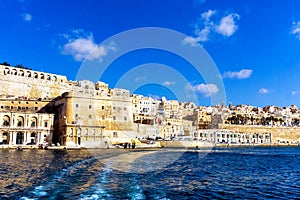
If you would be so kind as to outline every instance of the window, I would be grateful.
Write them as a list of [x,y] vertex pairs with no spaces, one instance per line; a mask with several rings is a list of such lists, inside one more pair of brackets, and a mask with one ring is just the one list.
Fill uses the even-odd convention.
[[102,117],[103,121],[105,118],[105,116],[103,114]]
[[48,122],[46,120],[44,123],[44,127],[48,127]]
[[117,107],[113,107],[113,110],[117,109],[115,108]]
[[75,118],[78,118],[78,114],[75,114]]
[[104,110],[104,106],[102,106],[102,110]]
[[71,128],[69,133],[70,133],[71,138],[73,135],[73,128]]
[[21,127],[22,126],[22,122],[20,120],[17,124],[18,127]]
[[118,133],[117,132],[113,132],[113,137],[116,138],[118,137]]
[[128,110],[126,109],[128,108],[124,107],[124,111]]
[[31,127],[35,127],[36,125],[36,123],[37,122],[33,121],[32,120]]
[[89,109],[93,108],[92,107],[92,105],[89,105]]
[[89,119],[93,118],[91,117],[93,116],[89,115]]
[[9,123],[10,118],[9,120],[8,116],[5,120],[4,118],[3,126],[7,127],[7,126],[11,125]]
[[127,121],[127,117],[124,117],[124,121]]
[[75,105],[77,109],[79,106],[77,103],[76,105]]
[[113,116],[113,120],[116,120],[116,116]]
[[1,106],[1,109],[3,109],[3,106]]

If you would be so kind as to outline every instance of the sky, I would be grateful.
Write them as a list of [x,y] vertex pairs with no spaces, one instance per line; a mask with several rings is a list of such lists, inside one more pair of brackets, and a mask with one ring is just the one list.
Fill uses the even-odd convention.
[[[34,70],[64,75],[70,80],[78,80],[78,73],[83,66],[92,61],[97,63],[97,68],[93,69],[92,73],[96,74],[105,68],[98,80],[108,83],[110,87],[119,87],[128,89],[133,93],[160,98],[164,96],[168,99],[177,99],[181,101],[189,101],[196,97],[196,104],[201,105],[210,105],[215,104],[214,97],[219,96],[227,104],[231,101],[233,105],[244,104],[263,107],[267,105],[286,106],[294,104],[300,106],[300,1],[296,0],[238,0],[179,0],[175,1],[165,0],[153,0],[149,1],[139,0],[87,0],[83,1],[59,0],[14,0],[8,1],[0,0],[0,27],[0,63],[7,62],[13,65],[21,64]],[[208,54],[193,57],[200,62],[209,57],[214,63],[209,66],[200,66],[200,73],[187,59],[188,55],[181,57],[174,48],[170,51],[160,48],[143,48],[121,54],[123,47],[121,43],[125,43],[129,46],[138,44],[142,45],[150,41],[139,30],[146,27],[153,27],[166,29],[184,35],[183,41],[178,42],[171,36],[166,39],[162,37],[157,39],[164,43],[182,45],[182,49],[188,48],[195,52],[200,48]],[[134,30],[135,37],[119,39],[124,36],[124,31]],[[110,56],[118,55],[108,67],[103,66]],[[156,37],[154,32],[150,36]],[[203,72],[204,68],[208,70]]]

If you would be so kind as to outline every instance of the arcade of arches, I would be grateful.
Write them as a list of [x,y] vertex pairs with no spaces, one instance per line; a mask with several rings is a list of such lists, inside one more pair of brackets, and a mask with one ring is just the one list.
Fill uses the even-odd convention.
[[4,112],[0,112],[0,144],[18,145],[35,144],[40,144],[51,140],[53,129],[51,125],[53,121],[53,114],[33,113],[22,113]]

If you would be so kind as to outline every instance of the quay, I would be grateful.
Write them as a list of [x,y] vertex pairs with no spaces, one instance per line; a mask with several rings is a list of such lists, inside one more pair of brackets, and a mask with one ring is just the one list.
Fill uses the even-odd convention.
[[0,65],[0,149],[30,149],[45,148],[48,143],[47,149],[116,148],[138,148],[142,149],[151,148],[194,148],[220,146],[286,146],[291,145],[296,146],[300,144],[300,110],[294,105],[281,108],[274,106],[267,106],[260,108],[248,105],[230,105],[198,106],[193,102],[180,102],[176,100],[168,100],[164,97],[157,99],[136,94],[131,94],[129,90],[118,88],[109,88],[108,84],[100,81],[94,83],[88,80],[70,81],[66,76],[25,69],[19,66],[14,67],[5,63]]

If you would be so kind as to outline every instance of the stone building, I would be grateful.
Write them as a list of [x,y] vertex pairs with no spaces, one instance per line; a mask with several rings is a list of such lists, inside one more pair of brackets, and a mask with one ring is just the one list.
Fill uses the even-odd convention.
[[129,142],[133,136],[134,138],[132,110],[131,112],[132,105],[129,92],[128,90],[120,89],[109,89],[107,84],[101,82],[93,83],[89,81],[80,81],[75,83],[71,92],[64,93],[61,97],[57,98],[49,107],[53,109],[58,115],[55,119],[55,123],[54,123],[56,132],[53,139],[63,145],[71,146],[94,147],[104,147],[113,143]]
[[52,142],[53,128],[53,124],[54,114],[48,114],[43,111],[44,106],[50,102],[48,101],[39,101],[32,99],[24,99],[6,98],[2,97],[0,100],[0,143],[3,144],[16,145],[37,144],[42,144],[46,142],[50,143]]
[[134,95],[131,95],[132,102],[132,106],[133,118],[134,123],[146,124],[153,125],[155,122],[157,114],[158,109],[159,101],[156,100],[150,97],[146,97],[142,95],[138,95],[132,94]]

